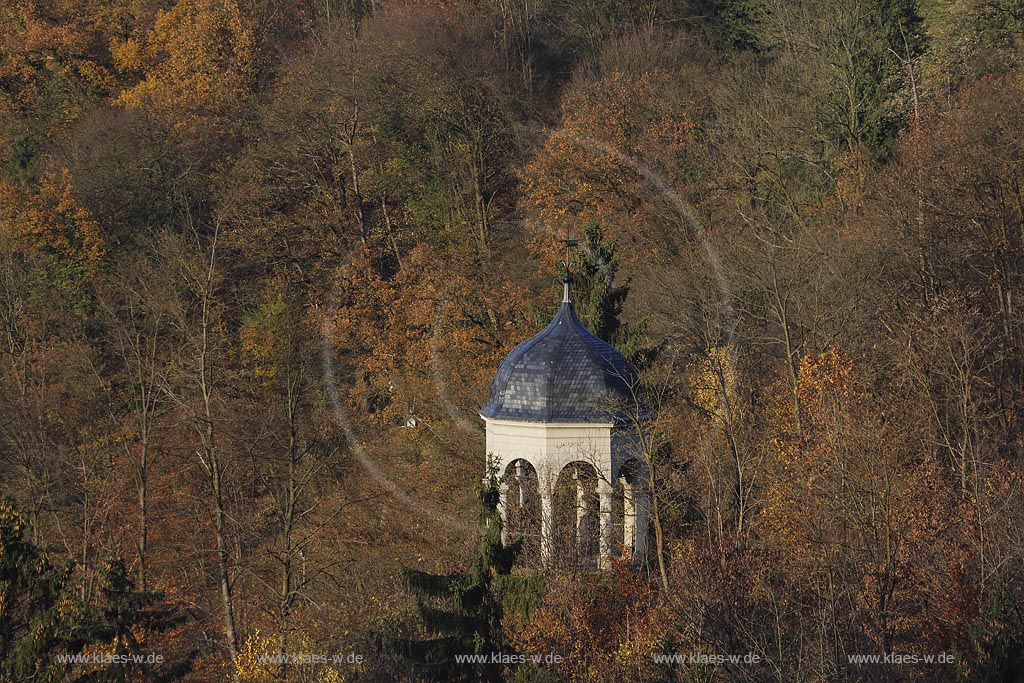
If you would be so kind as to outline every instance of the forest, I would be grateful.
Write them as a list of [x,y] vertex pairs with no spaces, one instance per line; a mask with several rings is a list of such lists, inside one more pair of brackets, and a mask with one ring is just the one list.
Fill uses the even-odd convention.
[[[1008,0],[0,0],[0,681],[294,682],[391,681],[627,682],[1024,681],[1024,3]],[[646,561],[599,570],[531,564],[530,545],[499,540],[480,412],[501,359],[550,321],[562,298],[562,261],[568,257],[580,319],[635,363],[649,415],[652,524]],[[508,655],[489,665],[454,663],[450,652]],[[582,243],[566,257],[567,235]]]

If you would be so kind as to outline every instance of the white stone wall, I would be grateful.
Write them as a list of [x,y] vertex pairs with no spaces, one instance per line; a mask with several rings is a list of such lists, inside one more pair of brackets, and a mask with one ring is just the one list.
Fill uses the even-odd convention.
[[[553,497],[558,475],[571,463],[589,463],[597,473],[598,514],[600,523],[599,558],[601,566],[609,567],[614,545],[612,537],[612,498],[614,486],[621,466],[628,459],[635,456],[636,435],[613,429],[613,423],[546,423],[486,419],[486,447],[490,464],[497,467],[498,476],[506,474],[509,466],[518,459],[530,462],[537,474],[541,505],[541,558],[546,565],[552,557]],[[628,554],[635,558],[643,557],[647,524],[647,497],[644,485],[626,484],[624,542]],[[506,519],[508,483],[501,487],[500,514]],[[582,487],[576,491],[582,501]]]
[[537,472],[541,485],[553,485],[560,471],[567,465],[574,462],[585,462],[593,465],[601,478],[610,481],[612,476],[612,423],[544,423],[485,419],[487,452],[499,469],[499,474],[504,473],[508,465],[519,458],[529,462]]

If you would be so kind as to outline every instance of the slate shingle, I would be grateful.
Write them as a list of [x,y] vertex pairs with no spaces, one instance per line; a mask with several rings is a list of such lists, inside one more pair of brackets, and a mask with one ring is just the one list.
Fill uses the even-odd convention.
[[486,418],[546,422],[597,422],[622,421],[624,415],[612,406],[632,403],[638,375],[627,359],[613,347],[591,333],[578,318],[571,304],[566,301],[561,307],[549,325],[537,335],[519,345],[508,355],[499,368],[492,384],[489,403],[479,413]]

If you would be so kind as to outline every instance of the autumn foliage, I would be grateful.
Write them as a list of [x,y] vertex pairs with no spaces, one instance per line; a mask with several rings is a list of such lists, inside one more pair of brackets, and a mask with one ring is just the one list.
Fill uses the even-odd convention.
[[[650,412],[651,542],[646,560],[602,571],[519,560],[485,597],[489,644],[560,659],[499,670],[507,681],[1019,681],[1024,624],[1024,321],[1024,37],[1019,2],[774,0],[566,2],[171,0],[7,0],[0,9],[0,664],[2,680],[323,681],[432,680],[383,644],[470,633],[468,610],[429,611],[453,597],[429,590],[430,605],[403,587],[401,576],[465,576],[481,546],[476,500],[487,448],[478,413],[501,359],[549,321],[561,297],[561,261],[569,259],[580,316],[638,363]],[[55,653],[162,653],[162,667],[63,667]],[[944,665],[867,666],[852,656],[945,654],[955,661]],[[362,659],[326,665],[266,658],[310,654],[359,654]],[[519,581],[541,591],[523,605],[501,585]],[[568,255],[559,241],[568,235],[584,239]],[[756,654],[759,664],[708,659]],[[430,630],[423,618],[462,617]]]

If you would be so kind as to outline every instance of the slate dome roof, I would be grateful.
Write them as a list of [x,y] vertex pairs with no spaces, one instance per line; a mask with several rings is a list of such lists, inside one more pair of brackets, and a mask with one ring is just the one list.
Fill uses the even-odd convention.
[[535,336],[516,347],[501,364],[492,383],[489,402],[480,410],[480,415],[489,419],[546,422],[622,422],[626,415],[614,412],[614,405],[622,401],[630,402],[635,393],[629,388],[637,382],[637,373],[625,357],[612,346],[591,333],[578,318],[570,302],[564,301],[548,327]]

